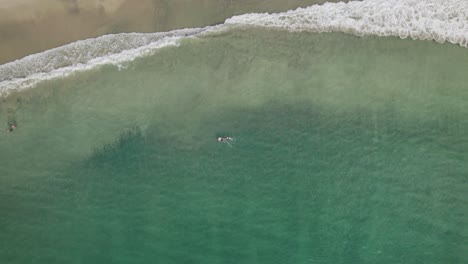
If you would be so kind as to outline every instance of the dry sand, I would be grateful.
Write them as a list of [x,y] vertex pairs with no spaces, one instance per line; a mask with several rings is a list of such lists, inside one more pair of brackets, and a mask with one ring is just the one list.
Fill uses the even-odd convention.
[[[0,0],[0,64],[78,40],[99,36],[104,34],[126,32],[145,32],[166,31],[179,28],[197,27],[222,23],[225,19],[238,14],[253,12],[278,12],[325,2],[327,0],[40,0]],[[331,0],[327,2],[338,2],[338,0]]]

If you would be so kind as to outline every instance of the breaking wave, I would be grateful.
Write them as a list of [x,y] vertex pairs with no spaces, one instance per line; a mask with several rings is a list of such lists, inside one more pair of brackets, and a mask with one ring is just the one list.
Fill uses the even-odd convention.
[[365,0],[345,3],[326,3],[322,5],[317,5],[277,14],[246,14],[227,19],[225,24],[267,27],[292,31],[327,32],[340,32],[349,33],[359,36],[367,35],[388,36],[396,36],[402,38],[408,38],[424,40],[434,40],[441,43],[448,42],[468,48],[468,0]]

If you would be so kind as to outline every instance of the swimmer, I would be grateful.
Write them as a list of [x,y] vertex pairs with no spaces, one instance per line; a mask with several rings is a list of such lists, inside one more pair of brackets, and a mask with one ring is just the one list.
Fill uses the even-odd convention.
[[229,141],[233,141],[233,138],[228,136],[224,137],[219,137],[218,136],[217,141],[223,143],[227,143]]
[[7,132],[12,132],[17,128],[16,125],[12,125],[8,128],[4,130]]

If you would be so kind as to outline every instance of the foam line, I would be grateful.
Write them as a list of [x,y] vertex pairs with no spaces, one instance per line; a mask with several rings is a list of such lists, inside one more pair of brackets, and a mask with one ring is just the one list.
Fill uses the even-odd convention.
[[41,81],[65,77],[74,73],[92,69],[104,65],[119,65],[123,63],[131,61],[137,58],[153,54],[157,50],[165,47],[178,45],[180,40],[186,38],[194,36],[208,30],[215,30],[217,27],[208,27],[206,28],[200,28],[177,30],[169,32],[159,33],[127,33],[107,35],[96,38],[79,41],[40,53],[31,55],[12,62],[0,65],[0,95],[7,95],[14,90],[21,90],[33,87]]
[[468,48],[468,0],[365,0],[345,3],[326,3],[322,5],[317,5],[277,14],[247,14],[233,17],[226,20],[226,24],[234,25],[255,26],[293,31],[326,32],[340,32],[349,33],[359,36],[367,35],[388,36],[397,36],[401,38],[408,38],[424,40],[434,40],[441,43],[448,42]]

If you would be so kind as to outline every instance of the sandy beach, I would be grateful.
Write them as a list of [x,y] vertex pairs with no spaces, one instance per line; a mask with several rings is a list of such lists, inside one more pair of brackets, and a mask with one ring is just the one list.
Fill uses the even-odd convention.
[[[25,56],[79,40],[99,36],[105,34],[127,32],[151,32],[166,31],[180,28],[197,27],[221,23],[227,18],[235,15],[252,12],[277,12],[327,2],[324,0],[255,0],[251,1],[237,0],[195,0],[179,1],[157,0],[101,0],[97,1],[89,0],[47,0],[43,1],[27,0],[0,0],[0,64],[15,60]],[[329,2],[339,2],[334,0]]]

